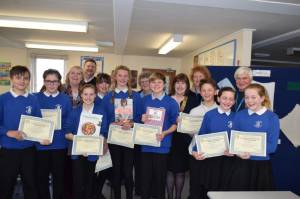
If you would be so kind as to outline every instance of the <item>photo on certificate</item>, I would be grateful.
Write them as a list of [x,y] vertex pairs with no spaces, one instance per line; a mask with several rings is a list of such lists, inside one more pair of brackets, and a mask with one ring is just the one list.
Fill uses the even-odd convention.
[[51,144],[52,143],[54,132],[54,124],[52,121],[37,117],[30,116],[26,115],[21,115],[21,117],[19,125],[18,130],[24,132],[26,136],[25,137],[24,139],[27,140],[33,141],[40,142],[44,140],[48,140]]
[[163,126],[165,114],[165,109],[163,108],[147,107],[146,114],[148,115],[148,119],[146,123],[145,121],[145,124],[161,126]]
[[53,121],[55,129],[56,130],[61,130],[61,123],[62,117],[62,113],[60,108],[56,108],[58,109],[41,109],[41,113],[43,118],[48,120]]
[[98,136],[100,135],[102,119],[103,116],[102,115],[94,114],[82,113],[80,116],[80,120],[77,131],[77,135],[85,135],[94,136]]
[[246,152],[246,153],[250,153],[251,156],[257,156],[266,157],[266,132],[252,132],[236,131],[232,130],[231,132],[229,153],[234,154],[238,154]]
[[126,130],[122,129],[122,127],[118,125],[112,125],[112,123],[109,127],[109,129],[107,141],[108,143],[113,144],[130,148],[134,148],[133,131],[133,129]]
[[177,127],[177,132],[179,132],[189,134],[196,134],[199,132],[203,119],[203,117],[201,116],[196,116],[180,112],[179,121]]
[[103,155],[103,146],[104,140],[103,136],[88,136],[74,135],[73,139],[72,150],[72,155]]
[[196,139],[197,151],[200,152],[204,153],[206,158],[213,157],[222,156],[227,149],[228,151],[229,146],[229,142],[228,138],[227,131],[222,131],[224,132],[208,133],[210,134],[196,135],[195,137]]
[[132,120],[133,118],[133,100],[128,98],[123,98],[121,99],[115,99],[114,102],[115,118],[115,122],[117,122],[125,120]]
[[152,146],[156,147],[160,147],[161,142],[157,140],[157,134],[163,133],[162,132],[162,128],[161,126],[151,125],[146,124],[134,123],[134,130],[133,128],[134,136],[134,142],[135,144]]

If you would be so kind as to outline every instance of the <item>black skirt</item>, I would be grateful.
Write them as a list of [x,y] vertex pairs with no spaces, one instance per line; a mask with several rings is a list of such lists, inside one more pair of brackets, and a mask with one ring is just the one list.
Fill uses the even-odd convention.
[[235,191],[270,191],[274,190],[271,161],[269,160],[246,160],[236,157],[235,157],[230,171],[231,175],[228,173],[226,181],[227,186],[225,188],[226,190]]
[[190,135],[176,132],[174,132],[173,135],[172,139],[172,143],[169,155],[168,162],[168,170],[174,173],[180,173],[185,172],[188,170],[189,166],[189,156],[188,147],[192,139]]

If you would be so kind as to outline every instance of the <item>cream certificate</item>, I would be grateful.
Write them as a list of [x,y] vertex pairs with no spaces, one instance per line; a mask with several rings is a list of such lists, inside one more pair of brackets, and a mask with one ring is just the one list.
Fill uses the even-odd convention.
[[61,130],[61,121],[62,115],[61,117],[62,112],[61,114],[61,109],[41,109],[41,113],[43,118],[53,122],[54,124],[55,130]]
[[201,116],[195,116],[188,114],[184,113],[180,113],[178,126],[177,127],[177,132],[185,133],[190,134],[197,134],[199,131],[202,123],[203,117]]
[[159,147],[160,147],[160,141],[157,140],[157,134],[162,133],[162,128],[161,126],[151,125],[136,123],[134,125],[134,142],[135,144],[152,146]]
[[104,140],[103,136],[86,136],[74,135],[73,140],[72,151],[72,155],[85,155],[83,154],[90,155],[102,155],[103,153],[103,144]]
[[111,155],[109,151],[109,149],[106,154],[102,156],[101,155],[97,161],[95,168],[95,173],[97,173],[98,172],[106,169],[112,167],[112,164]]
[[130,148],[134,148],[133,131],[133,129],[126,130],[122,129],[122,127],[118,125],[110,125],[109,128],[108,137],[107,141],[108,143],[122,146]]
[[46,120],[42,118],[25,115],[21,115],[21,117],[18,130],[24,132],[26,136],[25,137],[24,139],[27,140],[35,141],[40,142],[44,140],[47,140],[51,142],[49,143],[52,143],[54,131],[54,125],[52,121]]
[[230,149],[229,152],[233,154],[239,154],[245,152],[250,153],[250,155],[256,156],[260,156],[265,157],[266,155],[266,133],[264,132],[251,132],[235,131],[231,131],[230,145]]
[[205,157],[213,157],[220,156],[224,155],[225,150],[228,150],[229,145],[228,136],[226,131],[224,131],[222,132],[212,133],[200,135],[196,135],[196,143],[198,152],[201,152],[205,154]]

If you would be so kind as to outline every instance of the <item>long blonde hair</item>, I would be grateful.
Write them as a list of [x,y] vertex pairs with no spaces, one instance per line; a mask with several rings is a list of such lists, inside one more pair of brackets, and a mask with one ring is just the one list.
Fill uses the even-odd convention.
[[264,101],[262,102],[262,106],[266,107],[267,109],[271,109],[271,102],[267,91],[264,86],[261,85],[256,83],[253,83],[251,84],[245,88],[245,92],[248,89],[253,89],[257,90],[257,92],[260,97],[264,97]]
[[128,90],[128,94],[129,98],[132,98],[132,91],[131,82],[132,76],[131,78],[131,73],[130,69],[126,66],[122,65],[120,65],[116,67],[112,74],[112,88],[111,86],[112,93],[112,97],[111,102],[114,103],[115,95],[115,90],[117,86],[116,76],[118,71],[120,70],[124,70],[128,72],[128,80],[127,84]]

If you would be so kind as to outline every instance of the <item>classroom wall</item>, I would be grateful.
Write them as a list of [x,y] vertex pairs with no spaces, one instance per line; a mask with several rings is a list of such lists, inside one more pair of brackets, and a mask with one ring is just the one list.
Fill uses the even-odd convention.
[[[165,69],[180,70],[181,66],[181,58],[169,58],[159,57],[143,56],[125,55],[121,55],[106,53],[93,53],[77,52],[57,51],[53,51],[32,49],[28,49],[22,48],[23,49],[15,48],[10,48],[0,47],[0,61],[11,62],[12,66],[16,65],[20,65],[31,66],[31,60],[32,55],[47,55],[62,56],[66,58],[67,62],[67,70],[71,67],[75,65],[80,65],[80,56],[100,56],[104,57],[104,72],[109,73],[118,65],[124,65],[128,66],[131,70],[137,70],[139,74],[142,70],[142,68],[154,68]],[[0,93],[7,91],[10,87],[0,87]]]
[[241,30],[225,36],[214,42],[208,44],[202,47],[183,57],[182,56],[181,63],[181,67],[180,71],[183,72],[189,72],[192,67],[193,67],[194,63],[193,64],[194,57],[202,52],[209,50],[216,47],[233,40],[236,39],[237,43],[236,52],[236,66],[250,66],[251,62],[252,39],[252,34],[254,30],[252,29],[241,29]]

